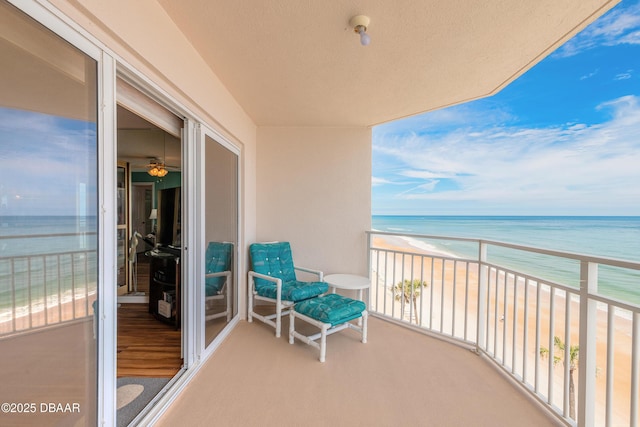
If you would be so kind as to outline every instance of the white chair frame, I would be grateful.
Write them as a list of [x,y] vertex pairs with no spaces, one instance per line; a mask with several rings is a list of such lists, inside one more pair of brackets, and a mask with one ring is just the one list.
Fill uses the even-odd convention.
[[[139,241],[143,237],[138,231],[134,231],[130,239],[129,246],[129,255],[128,253],[129,261],[129,292],[134,292],[132,293],[137,294],[138,290],[137,275],[138,268],[137,267],[137,248]],[[133,289],[130,288],[132,283]]]
[[[281,335],[281,317],[289,313],[289,309],[294,305],[294,301],[282,300],[282,281],[281,279],[258,273],[253,271],[248,271],[249,284],[248,307],[248,322],[251,323],[254,317],[259,320],[275,328],[275,335],[278,339]],[[258,295],[255,289],[255,277],[276,283],[276,299],[265,297]],[[275,304],[276,312],[270,315],[264,315],[254,312],[255,300],[263,301]],[[306,272],[318,276],[318,280],[322,281],[324,276],[322,271],[301,267],[294,266],[294,270]]]
[[[299,313],[294,310],[290,310],[289,343],[294,345],[294,338],[297,338],[307,344],[320,350],[319,361],[324,363],[326,359],[326,340],[327,336],[348,328],[358,331],[361,335],[361,343],[367,343],[367,327],[368,313],[365,309],[358,319],[358,325],[354,324],[349,321],[332,327],[330,323],[325,323],[312,318],[303,314]],[[295,330],[295,318],[297,317],[319,328],[321,332],[308,336],[303,335]],[[319,337],[320,343],[316,342]]]
[[219,277],[226,276],[225,281],[218,295],[205,296],[205,311],[206,309],[206,304],[210,301],[222,299],[226,299],[226,310],[222,312],[204,316],[206,321],[226,316],[228,323],[231,319],[232,312],[231,307],[231,299],[228,294],[228,288],[231,282],[231,271],[226,271],[206,274],[204,279],[209,278]]

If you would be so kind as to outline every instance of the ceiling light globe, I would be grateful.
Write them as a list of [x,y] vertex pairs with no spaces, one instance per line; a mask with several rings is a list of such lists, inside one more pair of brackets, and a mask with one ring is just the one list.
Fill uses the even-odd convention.
[[359,35],[360,33],[360,41],[361,45],[366,46],[370,44],[371,39],[369,35],[363,30],[360,30]]

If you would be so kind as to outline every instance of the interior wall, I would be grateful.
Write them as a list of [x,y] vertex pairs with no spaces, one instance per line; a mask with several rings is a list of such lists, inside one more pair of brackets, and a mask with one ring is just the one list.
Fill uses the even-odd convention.
[[337,273],[350,273],[367,275],[365,231],[371,228],[371,128],[299,128],[259,127],[258,132],[257,163],[257,241],[269,241],[278,240],[291,242],[295,264],[302,266],[320,269],[326,274]]

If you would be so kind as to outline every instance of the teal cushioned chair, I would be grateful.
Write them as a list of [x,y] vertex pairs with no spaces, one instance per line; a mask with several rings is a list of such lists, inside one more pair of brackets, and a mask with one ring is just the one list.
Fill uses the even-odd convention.
[[[251,322],[254,317],[275,328],[276,337],[280,337],[281,331],[281,316],[289,313],[282,310],[289,308],[298,302],[319,296],[327,292],[328,284],[322,281],[324,275],[321,271],[294,266],[290,244],[286,242],[271,242],[269,243],[255,243],[250,246],[251,269],[249,273],[249,294],[248,321]],[[271,302],[275,304],[276,313],[269,315],[264,315],[254,312],[255,300]],[[302,281],[297,279],[295,271],[303,271],[318,276],[318,281]]]
[[[233,244],[226,242],[210,242],[207,247],[205,255],[205,320],[210,320],[226,316],[227,322],[230,321],[232,313],[231,304],[231,295],[229,290],[232,285],[231,278],[231,269],[233,254]],[[212,303],[218,300],[226,300],[225,310],[221,312],[210,313]]]

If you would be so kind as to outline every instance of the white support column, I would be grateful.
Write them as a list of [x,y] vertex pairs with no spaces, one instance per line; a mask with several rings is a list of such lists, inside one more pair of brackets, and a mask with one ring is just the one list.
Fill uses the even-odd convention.
[[[202,239],[203,222],[199,222],[198,199],[200,195],[198,186],[200,182],[197,176],[201,168],[191,167],[199,162],[198,157],[201,153],[197,142],[197,132],[195,123],[185,118],[181,135],[182,163],[182,204],[181,208],[182,228],[182,254],[179,261],[181,265],[181,312],[182,338],[182,354],[184,365],[187,369],[196,364],[204,348],[204,341],[198,341],[198,331],[204,326],[204,273],[204,254],[195,248],[205,248]],[[200,335],[203,340],[205,335]]]
[[594,426],[594,410],[596,367],[596,328],[597,302],[589,298],[589,294],[597,293],[598,264],[582,261],[580,268],[580,333],[579,378],[577,423],[581,426],[588,427]]
[[486,295],[489,275],[489,269],[485,264],[487,256],[487,249],[486,244],[481,241],[479,243],[479,253],[478,257],[479,261],[479,283],[478,296],[477,329],[476,350],[478,353],[486,341],[486,329],[487,325],[485,324],[487,305],[486,306],[487,299]]

